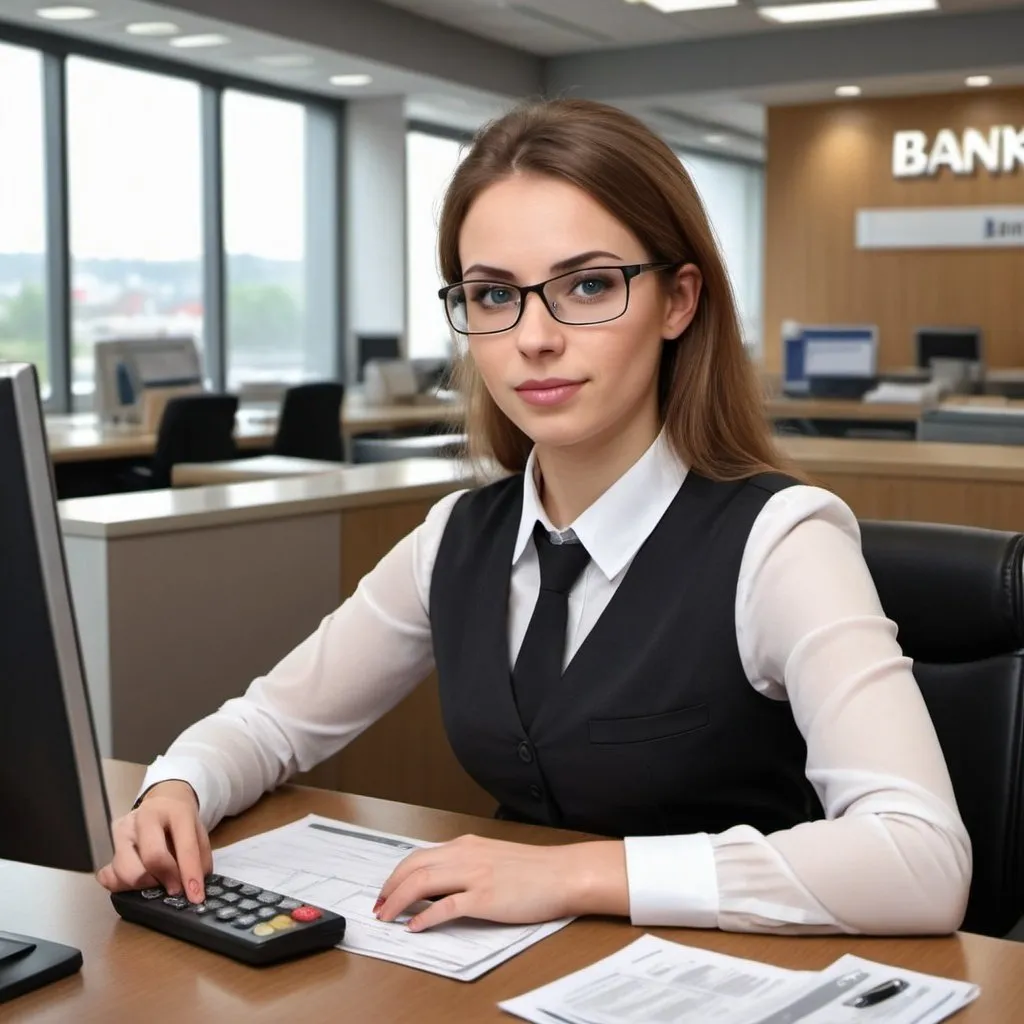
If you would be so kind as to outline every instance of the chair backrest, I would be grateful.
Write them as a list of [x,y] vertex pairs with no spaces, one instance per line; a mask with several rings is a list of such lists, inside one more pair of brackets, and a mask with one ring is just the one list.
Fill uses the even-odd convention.
[[287,390],[284,397],[273,449],[278,455],[327,461],[343,461],[343,454],[341,436],[341,406],[344,395],[344,386],[336,382],[315,382],[296,386]]
[[237,455],[234,432],[238,401],[237,395],[219,394],[201,394],[176,397],[168,401],[161,418],[152,465],[152,482],[155,487],[169,487],[171,483],[171,470],[175,464],[185,462],[208,462],[234,459]]
[[973,877],[964,930],[1002,937],[1024,915],[1024,581],[1024,535],[977,528],[914,523],[862,521],[862,549],[886,614],[897,624],[902,651],[914,661],[914,673],[930,713],[949,768],[959,808],[973,843]]

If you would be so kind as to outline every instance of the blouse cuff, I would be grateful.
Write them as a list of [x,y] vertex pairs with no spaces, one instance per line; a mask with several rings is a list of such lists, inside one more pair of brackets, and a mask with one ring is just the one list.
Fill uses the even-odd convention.
[[709,836],[705,832],[691,835],[643,837],[629,837],[624,840],[631,921],[635,926],[669,926],[713,929],[718,927],[719,895],[714,849]]

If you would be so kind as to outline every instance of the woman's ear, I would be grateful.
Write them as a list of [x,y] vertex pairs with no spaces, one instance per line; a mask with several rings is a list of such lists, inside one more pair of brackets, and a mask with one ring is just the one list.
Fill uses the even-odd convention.
[[688,327],[696,314],[702,286],[702,276],[699,269],[693,264],[685,264],[676,270],[668,282],[667,298],[662,333],[662,338],[671,339],[679,337]]

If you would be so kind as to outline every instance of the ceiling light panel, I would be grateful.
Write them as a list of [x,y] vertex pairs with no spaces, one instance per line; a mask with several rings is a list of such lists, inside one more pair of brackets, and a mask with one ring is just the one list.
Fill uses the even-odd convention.
[[805,23],[870,18],[938,10],[938,0],[831,0],[821,3],[804,3],[761,6],[757,12],[765,19],[784,24]]

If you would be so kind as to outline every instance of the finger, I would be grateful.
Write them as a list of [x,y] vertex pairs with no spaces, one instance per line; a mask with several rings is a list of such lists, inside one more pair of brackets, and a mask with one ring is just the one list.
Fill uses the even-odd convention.
[[474,916],[470,909],[473,903],[473,894],[469,892],[459,892],[447,896],[432,903],[424,910],[410,919],[406,926],[410,931],[419,932],[461,917],[470,917]]
[[204,873],[197,829],[200,827],[195,814],[182,808],[169,815],[168,826],[171,850],[175,858],[183,889],[188,899],[194,903],[202,902],[204,897]]
[[143,863],[136,847],[136,833],[134,825],[122,824],[114,829],[115,851],[111,864],[109,865],[112,885],[106,886],[113,891],[153,887],[160,884]]
[[213,858],[209,836],[204,826],[200,823],[198,827],[198,831],[201,859],[204,876],[211,874],[213,871]]
[[150,873],[156,877],[169,894],[176,895],[182,891],[181,881],[178,866],[168,844],[165,821],[161,817],[152,814],[138,816],[136,822],[136,844],[141,862]]
[[469,888],[469,879],[467,871],[463,868],[455,865],[438,865],[419,868],[413,872],[386,898],[377,913],[378,918],[383,921],[392,921],[409,908],[418,902],[435,897],[446,897],[451,894],[460,893]]
[[382,886],[374,910],[375,914],[393,892],[412,874],[417,871],[444,862],[445,858],[450,856],[450,843],[418,850],[404,858],[394,870]]
[[154,887],[158,884],[156,880],[146,872],[140,861],[136,858],[139,873],[132,876],[127,880],[119,876],[112,863],[104,866],[96,874],[98,882],[109,891],[114,892]]

